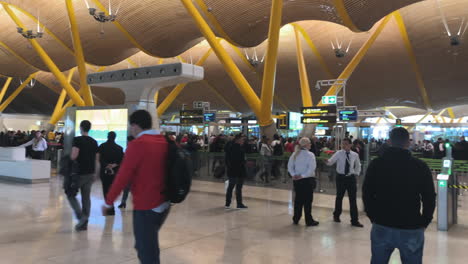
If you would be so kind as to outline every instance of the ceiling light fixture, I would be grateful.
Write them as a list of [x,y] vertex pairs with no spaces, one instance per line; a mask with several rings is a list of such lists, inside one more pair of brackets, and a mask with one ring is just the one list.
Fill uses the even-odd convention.
[[461,43],[461,39],[462,37],[465,33],[468,27],[468,21],[466,24],[465,22],[465,18],[463,18],[459,27],[459,29],[456,35],[453,35],[449,27],[446,16],[441,7],[439,0],[436,0],[437,5],[442,21],[443,24],[445,28],[446,34],[448,35],[451,47],[452,46],[459,46]]
[[331,45],[336,57],[338,58],[342,58],[346,56],[348,53],[350,49],[353,39],[350,40],[346,49],[343,48],[343,41],[339,42],[338,38],[336,38],[336,44],[332,41],[331,40]]
[[108,14],[110,15],[106,15],[106,12],[100,11],[99,13],[95,7],[90,7],[90,6],[87,0],[84,0],[90,15],[97,21],[103,23],[109,22],[113,22],[116,20],[120,7],[120,3],[115,13],[112,12],[111,0],[109,0],[108,9]]
[[38,13],[37,27],[37,31],[35,32],[32,30],[27,30],[21,27],[17,27],[17,32],[27,39],[33,39],[42,38],[44,34],[44,30],[42,29],[41,31],[41,27],[39,15]]
[[[32,80],[27,84],[25,88],[27,89],[31,89],[35,86],[36,82],[36,79],[32,78],[34,79],[30,79]],[[20,80],[20,84],[21,86],[24,82],[21,78]]]
[[264,54],[262,58],[260,60],[257,53],[256,48],[253,48],[253,54],[250,56],[249,57],[248,49],[244,49],[245,57],[249,62],[252,66],[256,68],[257,67],[264,62],[265,58],[266,52]]

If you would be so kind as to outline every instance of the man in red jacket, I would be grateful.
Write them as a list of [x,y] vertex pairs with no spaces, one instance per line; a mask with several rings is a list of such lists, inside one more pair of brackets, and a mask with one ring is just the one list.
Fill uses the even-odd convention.
[[170,210],[170,204],[163,193],[165,185],[164,182],[166,174],[166,169],[168,161],[168,144],[165,138],[159,134],[156,130],[151,130],[152,126],[152,119],[150,113],[144,110],[138,110],[131,115],[129,120],[131,133],[135,138],[128,146],[118,174],[106,198],[106,205],[103,206],[103,214],[106,215],[108,210],[119,195],[126,186],[131,185],[131,190],[133,197],[133,203],[134,207],[133,218],[134,234],[136,243],[135,247],[137,251],[139,260],[143,264],[160,264],[159,256],[160,254],[158,236],[158,232],[168,215]]

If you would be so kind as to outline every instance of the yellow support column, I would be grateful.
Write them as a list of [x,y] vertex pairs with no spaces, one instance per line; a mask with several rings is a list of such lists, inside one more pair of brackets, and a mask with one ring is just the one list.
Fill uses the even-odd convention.
[[355,32],[359,32],[361,31],[354,23],[348,13],[345,6],[344,1],[345,0],[333,0],[336,12],[343,22],[344,25],[350,29]]
[[[62,89],[62,90],[59,97],[53,112],[51,119],[52,120],[56,119],[63,107],[64,102],[66,98],[67,94],[65,89]],[[67,80],[70,84],[71,83],[73,76],[75,72],[76,68],[72,68],[69,72]],[[53,124],[54,126],[56,123]],[[50,121],[51,125],[52,123]]]
[[331,80],[335,77],[326,63],[315,44],[314,43],[307,32],[299,25],[295,23],[293,23],[294,28],[298,30],[302,35],[304,39],[316,57],[322,69],[327,75]]
[[274,123],[272,116],[272,111],[275,85],[277,61],[279,44],[279,40],[282,16],[283,4],[283,0],[272,0],[268,39],[268,44],[265,61],[261,97],[261,110],[258,119],[260,126],[268,126]]
[[72,0],[66,0],[66,4],[70,25],[71,27],[72,37],[76,62],[77,63],[80,80],[80,89],[83,90],[83,97],[84,101],[87,106],[94,106],[94,103],[91,89],[87,82],[87,75],[86,64],[85,60],[81,41],[77,22]]
[[187,10],[194,20],[197,26],[208,42],[219,59],[228,74],[234,83],[249,106],[258,117],[260,113],[260,107],[261,103],[259,98],[255,93],[253,89],[237,67],[233,60],[222,46],[217,39],[215,35],[209,26],[203,18],[198,10],[194,5],[191,0],[181,0],[183,4]]
[[[29,39],[29,41],[38,54],[49,69],[54,75],[70,97],[75,103],[76,105],[81,106],[85,106],[85,102],[74,88],[67,82],[66,78],[41,46],[36,39]],[[17,25],[25,30],[27,30],[25,26],[19,19],[16,15],[6,3],[2,3],[3,8]]]
[[311,107],[313,106],[313,102],[309,84],[308,76],[305,61],[303,52],[302,47],[302,41],[299,34],[297,27],[294,27],[295,34],[296,40],[296,50],[298,65],[299,74],[301,89],[301,93],[303,105],[305,107]]
[[431,110],[432,108],[426,88],[424,82],[420,68],[417,62],[414,50],[409,39],[405,24],[401,15],[399,11],[394,11],[393,15],[397,23],[408,54],[413,70],[415,74],[419,89],[421,95],[425,106],[427,110]]
[[36,73],[34,73],[30,75],[29,76],[12,94],[0,105],[0,113],[4,111],[8,106],[21,92],[30,82],[36,75]]
[[0,103],[1,103],[10,84],[13,79],[12,77],[8,77],[0,93]]
[[[163,101],[157,108],[157,112],[158,116],[162,116],[169,107],[174,101],[177,97],[180,94],[187,84],[183,83],[176,86]],[[199,66],[203,65],[208,58],[212,51],[211,47],[199,60],[195,65]]]
[[[382,21],[366,42],[360,49],[356,54],[351,61],[346,67],[338,78],[339,79],[348,79],[352,74],[364,57],[370,48],[376,40],[385,27],[389,21],[392,15],[387,15]],[[325,95],[328,96],[337,95],[338,89],[342,87],[338,85],[333,85],[327,92]],[[317,106],[324,106],[321,102]]]
[[[264,80],[263,79],[263,76],[257,71],[255,67],[251,65],[239,48],[231,44],[230,44],[234,51],[244,63],[250,70],[252,73],[256,73],[255,74],[260,81]],[[274,96],[274,100],[283,108],[283,111],[290,112],[292,111],[290,110],[279,96],[275,94]]]

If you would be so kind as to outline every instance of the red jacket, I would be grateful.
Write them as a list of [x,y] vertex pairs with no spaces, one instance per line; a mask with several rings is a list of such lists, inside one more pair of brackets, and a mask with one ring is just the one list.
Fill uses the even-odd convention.
[[106,203],[110,205],[115,201],[125,187],[131,184],[131,190],[133,198],[134,210],[150,210],[157,207],[166,201],[165,197],[162,193],[164,190],[164,182],[166,173],[168,150],[168,144],[165,138],[159,135],[143,135],[129,143],[124,159],[114,182],[106,198]]

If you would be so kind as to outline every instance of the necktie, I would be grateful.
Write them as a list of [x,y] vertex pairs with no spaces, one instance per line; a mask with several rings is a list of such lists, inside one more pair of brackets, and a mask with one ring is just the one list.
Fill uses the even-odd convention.
[[350,169],[349,158],[349,152],[346,152],[346,157],[345,172],[345,176],[349,174]]

